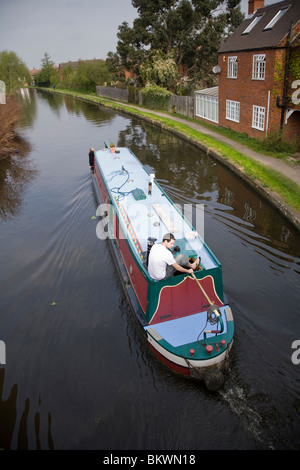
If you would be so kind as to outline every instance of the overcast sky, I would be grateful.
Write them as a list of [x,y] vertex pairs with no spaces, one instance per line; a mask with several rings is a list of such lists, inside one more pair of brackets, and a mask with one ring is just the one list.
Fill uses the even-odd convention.
[[[0,0],[0,51],[5,50],[14,51],[25,63],[29,69],[40,68],[42,58],[46,51],[57,66],[60,62],[74,61],[81,59],[106,59],[108,51],[116,52],[118,26],[127,21],[131,27],[134,18],[138,16],[137,11],[132,5],[130,0]],[[242,11],[247,14],[248,0],[242,0]],[[276,4],[278,0],[265,0],[265,4]]]

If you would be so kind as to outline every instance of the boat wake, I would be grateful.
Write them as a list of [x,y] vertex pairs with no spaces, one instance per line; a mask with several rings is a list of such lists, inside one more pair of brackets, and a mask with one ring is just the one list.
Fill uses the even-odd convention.
[[223,389],[220,390],[219,393],[223,399],[225,401],[229,404],[231,411],[239,418],[240,424],[251,436],[255,441],[260,449],[269,450],[274,450],[274,446],[268,437],[264,434],[264,425],[262,416],[251,406],[250,402],[245,390],[238,384],[233,376],[230,376],[226,381]]

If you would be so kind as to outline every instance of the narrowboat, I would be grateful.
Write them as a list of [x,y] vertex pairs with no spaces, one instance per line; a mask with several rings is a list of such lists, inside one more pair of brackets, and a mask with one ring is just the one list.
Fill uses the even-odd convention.
[[[108,239],[126,293],[135,316],[147,340],[149,347],[162,362],[176,373],[203,382],[209,391],[216,391],[223,387],[229,367],[229,355],[233,344],[234,324],[232,312],[223,290],[222,273],[221,264],[192,224],[179,206],[173,203],[156,179],[156,175],[149,172],[128,147],[112,148],[108,142],[104,142],[104,147],[94,152],[94,166],[91,173],[98,205],[96,215],[100,217],[97,226],[97,236],[101,239]],[[150,251],[155,243],[161,243],[165,233],[172,233],[175,239],[173,256],[177,253],[188,255],[191,262],[199,258],[200,262],[194,272],[188,274],[177,272],[172,277],[157,281],[150,277],[148,270],[148,259]]]

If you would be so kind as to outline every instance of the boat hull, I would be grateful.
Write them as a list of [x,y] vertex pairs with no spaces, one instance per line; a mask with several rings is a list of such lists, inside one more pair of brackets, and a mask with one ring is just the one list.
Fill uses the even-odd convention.
[[[205,321],[207,312],[202,305],[208,302],[204,297],[201,301],[201,296],[195,282],[191,278],[180,276],[168,282],[156,282],[150,279],[145,268],[145,263],[140,262],[143,255],[130,226],[130,231],[136,246],[132,247],[124,226],[124,214],[116,198],[114,202],[100,165],[95,162],[95,172],[91,173],[98,205],[114,203],[114,208],[107,220],[108,240],[124,290],[132,310],[142,332],[148,343],[150,349],[163,364],[179,375],[204,382],[207,388],[212,391],[220,390],[224,383],[224,375],[227,371],[229,366],[229,356],[233,342],[233,319],[230,307],[224,301],[221,283],[218,277],[220,273],[220,266],[216,266],[200,275],[202,284],[213,298],[214,304],[219,306],[226,327],[222,335],[211,334],[201,342],[193,335],[187,340],[182,336],[181,331],[199,329],[201,324]],[[180,298],[189,298],[188,304],[191,311],[183,312],[184,306],[180,304]],[[126,227],[130,225],[130,221],[125,213]],[[107,205],[108,210],[100,219],[105,218],[109,210]]]
[[[206,380],[206,376],[213,371],[217,371],[224,374],[229,370],[229,357],[233,342],[229,346],[226,350],[222,352],[218,358],[214,358],[210,360],[200,361],[195,361],[182,357],[175,356],[159,346],[150,335],[147,335],[147,339],[151,350],[159,359],[164,364],[170,369],[180,375],[205,382]],[[214,387],[210,387],[211,391]],[[223,379],[221,378],[222,383],[223,385]],[[217,389],[220,388],[218,384]]]

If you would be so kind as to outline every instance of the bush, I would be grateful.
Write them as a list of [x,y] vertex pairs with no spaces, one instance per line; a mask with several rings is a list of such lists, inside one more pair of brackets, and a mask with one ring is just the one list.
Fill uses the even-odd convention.
[[262,145],[265,150],[279,152],[288,153],[292,154],[296,152],[297,146],[297,145],[296,141],[293,142],[285,140],[282,136],[280,132],[278,132],[272,131],[268,136],[263,142]]
[[164,88],[159,87],[155,85],[150,85],[152,86],[147,86],[143,89],[141,91],[143,99],[143,103],[146,107],[151,109],[168,110],[169,107],[170,97],[173,94]]
[[15,129],[19,122],[21,115],[21,111],[22,107],[20,103],[14,98],[10,96],[6,96],[6,104],[0,104],[0,158],[6,156],[16,148],[13,141],[15,137]]

